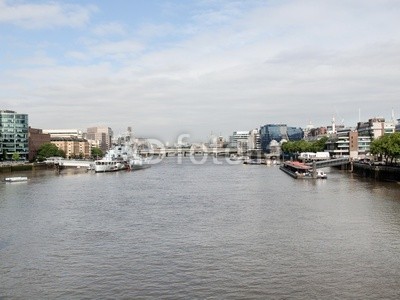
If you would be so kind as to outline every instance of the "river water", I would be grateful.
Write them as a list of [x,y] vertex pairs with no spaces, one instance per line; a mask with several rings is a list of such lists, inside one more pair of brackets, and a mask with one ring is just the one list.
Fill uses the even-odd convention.
[[195,164],[187,158],[168,158],[143,171],[97,174],[74,170],[64,170],[58,176],[53,170],[26,173],[31,179],[26,183],[0,184],[0,298],[11,299],[224,299],[400,299],[400,184],[375,182],[333,169],[326,169],[328,180],[295,180],[274,166],[217,164],[210,158],[203,164]]

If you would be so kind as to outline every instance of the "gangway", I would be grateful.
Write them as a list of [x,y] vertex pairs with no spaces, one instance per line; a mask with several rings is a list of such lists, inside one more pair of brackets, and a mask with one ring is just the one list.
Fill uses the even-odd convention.
[[331,167],[345,165],[349,164],[350,160],[349,157],[341,157],[343,158],[338,158],[320,161],[314,161],[312,164],[312,165],[314,169],[327,167]]
[[89,168],[92,163],[93,165],[93,161],[77,160],[58,160],[60,161],[56,162],[61,167],[68,167],[85,168]]

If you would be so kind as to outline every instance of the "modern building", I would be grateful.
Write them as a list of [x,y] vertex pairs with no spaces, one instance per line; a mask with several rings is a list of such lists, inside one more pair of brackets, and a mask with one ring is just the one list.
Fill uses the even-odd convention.
[[69,137],[59,137],[55,138],[51,138],[51,143],[55,144],[59,149],[64,151],[66,155],[67,158],[89,158],[91,155],[90,146],[87,140],[81,138]]
[[261,150],[261,146],[260,133],[259,129],[254,129],[249,132],[248,143],[247,141],[248,150],[255,150],[257,151]]
[[289,127],[285,124],[268,124],[260,127],[260,132],[261,148],[264,153],[271,153],[271,142],[275,149],[277,144],[284,140],[289,141],[297,141],[303,139],[304,133],[301,128],[293,127]]
[[29,154],[28,158],[30,162],[31,161],[33,160],[37,157],[37,153],[40,147],[41,146],[46,143],[50,143],[51,139],[50,138],[50,134],[45,134],[42,129],[36,129],[29,127],[29,135],[28,133],[29,141]]
[[366,136],[360,135],[358,131],[354,129],[348,128],[337,130],[336,134],[331,135],[329,139],[326,144],[326,147],[332,157],[336,157],[347,156],[354,158],[362,157],[369,154],[370,149],[370,145],[372,140],[370,136]]
[[91,141],[91,144],[99,144],[102,151],[105,152],[111,148],[112,144],[113,132],[111,128],[103,126],[104,127],[93,127],[87,128],[87,132],[86,136],[87,140]]
[[28,114],[18,114],[17,112],[9,110],[0,110],[0,160],[12,160],[13,154],[15,153],[19,154],[19,158],[22,160],[28,159],[29,148],[28,141]]
[[397,123],[395,126],[395,132],[400,132],[400,118],[399,120],[398,118]]
[[395,131],[395,125],[396,127],[395,121],[385,121],[385,118],[372,118],[365,122],[359,122],[357,123],[357,127],[358,135],[361,136],[368,136],[372,139],[376,139],[386,134],[394,133]]
[[372,141],[386,134],[390,134],[395,132],[395,121],[390,121],[386,122],[384,118],[372,118],[365,122],[358,122],[355,130],[349,128],[339,129],[336,128],[336,133],[331,134],[330,138],[327,143],[327,149],[333,157],[348,156],[355,158],[364,157],[370,153],[370,146]]
[[250,132],[248,131],[235,131],[229,138],[229,147],[232,148],[237,148],[238,150],[238,154],[245,154],[248,149],[248,141],[250,136]]
[[336,157],[349,156],[350,154],[350,146],[353,150],[357,148],[358,144],[357,143],[357,138],[355,134],[354,136],[354,131],[350,128],[341,128],[331,132],[329,139],[326,143],[326,149],[330,154],[330,156],[334,158]]

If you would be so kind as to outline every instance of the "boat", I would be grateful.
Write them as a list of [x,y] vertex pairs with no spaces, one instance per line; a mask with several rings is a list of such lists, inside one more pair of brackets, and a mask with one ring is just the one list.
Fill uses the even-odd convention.
[[265,164],[264,160],[260,159],[252,159],[248,158],[250,159],[245,159],[243,162],[243,164],[256,165],[258,165]]
[[111,149],[106,152],[105,156],[101,159],[94,161],[94,172],[114,172],[128,169],[128,151],[124,146],[118,145]]
[[10,177],[4,178],[4,181],[7,182],[24,182],[28,180],[28,177],[20,176],[18,177]]
[[230,156],[230,160],[233,161],[245,161],[249,159],[249,157],[247,156],[241,156],[241,155],[239,156],[235,154],[233,154]]
[[129,169],[132,170],[139,170],[143,169],[148,168],[151,166],[149,160],[140,156],[137,152],[136,150],[131,156],[129,160]]
[[114,172],[128,169],[128,165],[123,161],[112,160],[105,158],[103,158],[103,159],[95,161],[94,170],[96,172]]
[[284,171],[286,173],[294,178],[299,179],[327,179],[327,174],[321,170],[316,170],[314,173],[314,169],[312,167],[301,162],[295,161],[286,161],[280,166],[280,170]]
[[133,149],[131,145],[118,145],[107,151],[105,156],[102,159],[96,160],[94,162],[93,168],[96,173],[105,172],[114,172],[124,170],[137,170],[145,168],[150,167],[149,161],[144,159]]
[[305,178],[303,179],[313,178],[312,175],[312,167],[308,166],[303,163],[295,161],[286,161],[280,166],[280,170],[284,171],[286,173],[294,178],[298,179],[299,178]]
[[324,171],[318,170],[317,171],[316,178],[323,179],[327,179],[327,175]]

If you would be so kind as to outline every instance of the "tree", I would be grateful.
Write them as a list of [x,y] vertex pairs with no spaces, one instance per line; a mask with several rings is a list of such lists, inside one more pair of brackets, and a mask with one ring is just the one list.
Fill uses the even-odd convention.
[[16,153],[13,153],[12,158],[13,161],[18,161],[20,158],[20,154],[18,152],[14,152]]
[[328,141],[328,137],[323,137],[312,143],[312,152],[323,152],[325,148],[326,142]]
[[38,157],[41,158],[46,158],[56,156],[60,156],[65,158],[65,152],[61,150],[55,145],[51,143],[45,143],[41,145],[38,150]]
[[399,158],[400,158],[400,132],[395,132],[397,133],[383,135],[377,139],[372,141],[370,148],[371,153],[378,156],[383,157],[385,160],[386,164],[391,163],[391,164]]
[[97,147],[93,147],[91,150],[91,153],[92,157],[103,157],[103,153],[101,149]]
[[315,152],[320,152],[324,151],[326,142],[327,142],[328,138],[327,137],[323,137],[319,139],[319,140],[311,142],[303,140],[297,141],[289,141],[282,144],[282,151],[286,153]]

